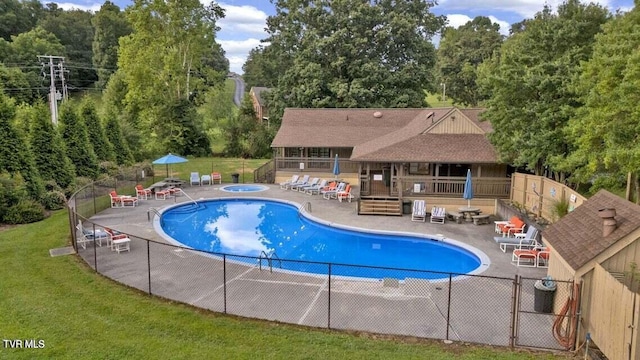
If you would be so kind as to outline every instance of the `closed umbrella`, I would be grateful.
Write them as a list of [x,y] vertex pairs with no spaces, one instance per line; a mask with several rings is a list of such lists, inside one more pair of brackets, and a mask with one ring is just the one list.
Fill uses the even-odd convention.
[[468,169],[464,188],[463,197],[465,199],[468,201],[468,206],[470,209],[470,201],[473,197],[473,191],[471,175],[471,171],[472,170]]
[[339,163],[338,156],[336,153],[335,157],[333,169],[333,175],[334,173],[336,180],[337,178],[337,177],[340,173],[340,168]]
[[156,164],[160,165],[162,164],[166,165],[167,171],[167,177],[169,177],[169,166],[170,164],[181,163],[187,162],[189,160],[179,156],[170,153],[166,155],[153,161],[152,164]]

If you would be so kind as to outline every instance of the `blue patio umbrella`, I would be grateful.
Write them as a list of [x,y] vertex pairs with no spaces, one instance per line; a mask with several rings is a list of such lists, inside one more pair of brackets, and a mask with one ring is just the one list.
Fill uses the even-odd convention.
[[167,171],[167,177],[169,177],[169,166],[170,164],[183,163],[188,161],[189,160],[179,156],[170,153],[166,155],[153,161],[152,164],[156,164],[161,165],[163,164],[166,165]]
[[333,169],[333,175],[334,173],[336,180],[337,178],[337,177],[340,173],[340,168],[339,163],[338,156],[336,153],[335,157]]
[[468,207],[470,207],[470,201],[473,197],[473,191],[471,175],[471,171],[472,170],[468,169],[466,177],[466,179],[464,187],[463,198],[467,200],[468,202]]

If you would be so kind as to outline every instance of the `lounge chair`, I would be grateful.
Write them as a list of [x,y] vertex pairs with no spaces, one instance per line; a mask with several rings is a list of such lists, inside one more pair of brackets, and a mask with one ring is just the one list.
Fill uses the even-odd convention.
[[212,172],[211,175],[211,183],[214,184],[217,182],[219,184],[223,183],[222,182],[222,177],[220,173],[218,172]]
[[292,175],[291,179],[287,181],[283,182],[280,183],[280,188],[283,189],[287,189],[287,188],[290,184],[295,183],[299,180],[299,175]]
[[108,241],[108,233],[101,229],[92,230],[84,227],[83,226],[81,221],[78,221],[76,228],[79,232],[77,239],[77,244],[81,246],[84,249],[86,249],[86,244],[90,242],[94,242],[94,244],[98,243],[98,246],[102,246],[102,240],[104,239]]
[[200,185],[211,185],[212,181],[211,179],[211,175],[204,174],[203,176],[202,174],[200,181]]
[[426,205],[425,200],[414,200],[413,203],[412,215],[411,220],[414,221],[420,221],[425,222],[426,220]]
[[174,193],[171,188],[164,188],[166,189],[158,190],[155,193],[155,199],[158,200],[164,200],[172,196]]
[[512,216],[509,221],[495,221],[495,231],[505,237],[509,237],[518,233],[524,232],[526,224],[523,220],[516,216]]
[[319,192],[327,186],[328,181],[324,179],[320,182],[320,183],[314,186],[305,187],[304,190],[304,192],[310,195],[318,194]]
[[136,197],[140,200],[146,200],[151,196],[152,192],[153,191],[149,188],[145,188],[140,184],[139,184],[135,186],[136,192]]
[[433,223],[438,223],[443,224],[445,223],[446,213],[446,209],[443,207],[438,207],[434,206],[431,211],[430,222]]
[[190,179],[190,185],[201,185],[201,181],[200,177],[199,172],[191,172]]
[[110,192],[111,204],[112,208],[129,206],[133,206],[133,207],[137,206],[138,202],[138,198],[136,197],[129,196],[123,195],[118,195],[116,191],[115,190]]
[[301,179],[293,183],[289,184],[285,186],[285,189],[295,190],[299,186],[303,186],[307,184],[308,184],[310,176],[308,175],[304,175]]
[[123,251],[130,251],[130,239],[127,235],[111,229],[106,227],[105,230],[109,235],[109,239],[108,244],[111,250],[119,253]]
[[548,261],[550,253],[547,248],[537,243],[534,247],[530,248],[523,248],[515,249],[512,254],[512,262],[516,264],[516,266],[529,267],[548,267]]
[[341,203],[343,200],[347,200],[349,202],[351,202],[354,197],[351,193],[351,185],[349,184],[348,183],[343,191],[339,191],[336,193],[336,197]]
[[508,248],[508,247],[519,248],[530,246],[535,244],[538,233],[537,227],[530,226],[525,233],[519,233],[512,237],[498,236],[494,237],[494,241],[498,244],[501,250],[506,253]]
[[308,184],[294,186],[293,185],[292,190],[296,190],[300,192],[304,192],[306,188],[317,185],[320,180],[317,176],[307,183]]
[[332,198],[337,198],[337,193],[344,190],[345,189],[347,184],[343,182],[341,182],[333,189],[332,189],[321,191],[323,198],[328,200]]

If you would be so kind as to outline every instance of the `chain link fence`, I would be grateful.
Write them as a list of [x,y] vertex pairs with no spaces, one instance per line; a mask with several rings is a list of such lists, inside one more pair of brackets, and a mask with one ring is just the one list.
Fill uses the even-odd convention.
[[[152,295],[222,313],[314,327],[419,337],[513,347],[517,346],[561,350],[573,348],[575,337],[576,314],[566,310],[576,299],[580,289],[571,282],[557,282],[553,294],[539,294],[534,284],[541,279],[523,278],[517,275],[511,278],[416,271],[408,269],[387,269],[389,276],[383,279],[370,279],[367,274],[381,269],[371,267],[302,261],[269,257],[250,257],[200,251],[159,242],[127,234],[131,241],[129,254],[117,256],[105,242],[78,247],[77,239],[83,234],[75,228],[79,222],[90,231],[102,228],[99,218],[90,218],[110,206],[108,193],[115,188],[125,194],[133,188],[138,179],[120,179],[91,184],[75,194],[69,203],[69,219],[75,246],[80,257],[97,272],[109,278]],[[404,277],[400,279],[392,277],[393,271],[402,271]],[[340,274],[355,274],[351,276],[336,276],[338,268]],[[294,272],[285,268],[303,269]]]

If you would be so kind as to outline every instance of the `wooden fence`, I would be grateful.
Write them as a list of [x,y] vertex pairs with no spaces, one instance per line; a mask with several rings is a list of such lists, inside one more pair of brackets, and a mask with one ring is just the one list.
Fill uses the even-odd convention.
[[526,174],[514,173],[511,180],[511,201],[520,204],[529,212],[548,220],[555,221],[554,216],[554,208],[555,204],[563,199],[567,201],[569,205],[569,212],[573,210],[584,202],[587,199],[574,190],[560,183],[544,177]]
[[638,340],[640,313],[640,303],[637,298],[637,294],[631,291],[601,266],[596,264],[594,271],[593,282],[591,286],[591,299],[599,299],[591,302],[588,311],[588,328],[594,341],[602,352],[610,359],[622,359],[627,360],[638,359],[640,355]]

